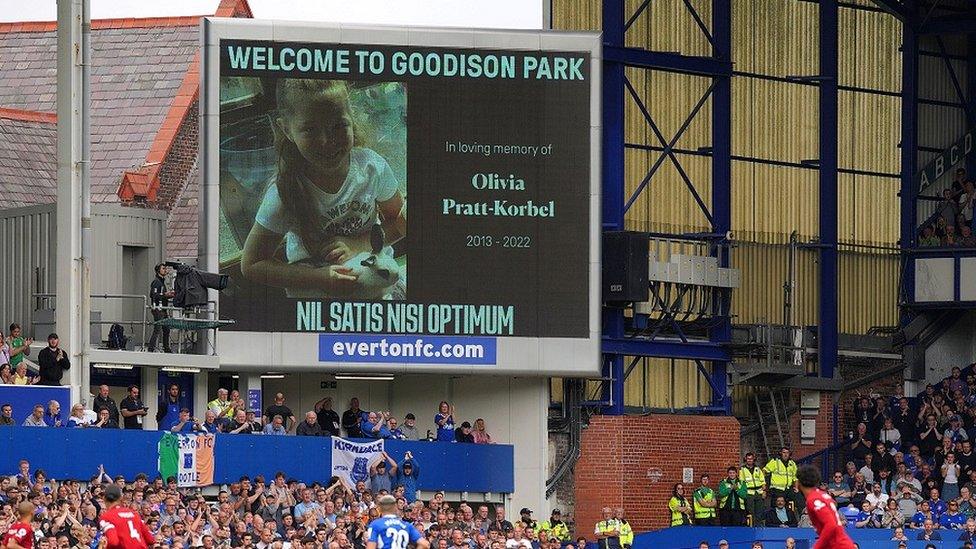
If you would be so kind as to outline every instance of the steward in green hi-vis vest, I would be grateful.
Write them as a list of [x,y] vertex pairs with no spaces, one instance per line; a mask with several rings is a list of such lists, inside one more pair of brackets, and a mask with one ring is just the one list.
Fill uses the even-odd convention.
[[718,518],[721,526],[740,526],[744,524],[745,508],[745,501],[748,496],[748,490],[744,483],[738,479],[738,469],[730,466],[727,470],[727,477],[719,483],[718,493],[719,499]]

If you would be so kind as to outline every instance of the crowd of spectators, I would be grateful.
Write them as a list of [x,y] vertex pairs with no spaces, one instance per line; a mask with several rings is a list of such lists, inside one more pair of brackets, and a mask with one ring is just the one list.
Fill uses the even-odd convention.
[[[893,540],[944,540],[976,542],[976,370],[971,366],[963,370],[957,367],[940,383],[928,386],[915,398],[892,396],[861,397],[854,403],[852,433],[843,450],[848,459],[843,470],[833,471],[820,487],[832,495],[850,528],[884,528],[893,530]],[[760,468],[753,453],[747,453],[743,465],[729,467],[726,475],[714,490],[707,475],[701,476],[698,487],[690,488],[676,483],[668,508],[673,526],[702,525],[787,527],[810,526],[803,499],[793,488],[797,466],[787,447]]]
[[973,233],[973,214],[976,201],[976,191],[973,180],[968,179],[965,168],[959,168],[950,187],[943,190],[941,199],[938,204],[935,214],[922,226],[919,241],[920,247],[976,247],[976,237]]
[[[467,421],[455,424],[455,408],[446,402],[441,402],[426,433],[421,430],[413,413],[406,413],[402,423],[388,411],[367,411],[360,408],[359,399],[354,397],[341,417],[333,408],[333,399],[327,396],[320,400],[298,420],[294,412],[286,405],[284,393],[275,393],[273,403],[259,415],[248,407],[238,390],[218,389],[216,397],[208,403],[203,419],[192,416],[190,409],[181,404],[179,385],[171,384],[156,409],[155,418],[159,429],[177,432],[207,432],[212,433],[315,436],[345,436],[351,438],[414,440],[487,444],[493,443],[483,418],[477,418],[473,425]],[[102,385],[89,408],[82,403],[74,404],[66,416],[57,400],[36,404],[24,420],[17,420],[17,413],[9,403],[0,404],[0,425],[19,425],[35,427],[106,428],[142,429],[150,408],[141,400],[139,386],[128,387],[127,396],[118,403],[110,396],[110,387]]]
[[55,481],[23,460],[13,475],[0,477],[0,531],[7,531],[19,502],[28,501],[37,507],[32,519],[36,548],[88,548],[98,532],[98,516],[105,505],[104,486],[113,482],[122,489],[122,504],[138,513],[154,535],[157,547],[185,548],[364,549],[366,541],[366,525],[380,514],[375,503],[380,496],[394,495],[400,516],[417,527],[436,549],[575,549],[570,532],[557,509],[548,520],[537,524],[530,509],[522,509],[518,521],[507,521],[504,506],[447,502],[443,493],[437,493],[428,501],[417,500],[415,486],[401,480],[405,470],[420,468],[409,451],[398,464],[387,454],[383,458],[391,463],[391,470],[385,474],[375,466],[369,482],[359,482],[353,487],[337,476],[324,483],[305,484],[278,472],[273,478],[241,476],[238,482],[221,487],[215,498],[205,497],[199,489],[178,488],[175,479],[151,478],[142,473],[131,479],[109,476],[102,466],[91,479]]

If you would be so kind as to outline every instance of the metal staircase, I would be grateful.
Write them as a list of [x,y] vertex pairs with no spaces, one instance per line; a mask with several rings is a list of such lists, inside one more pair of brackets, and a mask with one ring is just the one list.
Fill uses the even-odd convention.
[[777,455],[780,448],[790,445],[791,435],[789,415],[790,415],[790,399],[788,390],[776,389],[771,389],[764,392],[756,392],[753,396],[756,417],[758,421],[758,437],[763,446],[756,446],[758,454],[762,451],[765,455],[760,456],[765,461]]

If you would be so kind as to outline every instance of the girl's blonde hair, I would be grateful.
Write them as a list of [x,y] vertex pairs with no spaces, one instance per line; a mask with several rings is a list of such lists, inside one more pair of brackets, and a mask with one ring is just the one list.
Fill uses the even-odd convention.
[[[317,223],[313,222],[317,215],[312,202],[308,199],[309,191],[299,176],[306,161],[298,149],[281,128],[276,128],[275,139],[278,172],[277,181],[277,190],[285,211],[295,219],[298,227],[298,233],[306,250],[314,255],[313,244],[324,240]],[[297,106],[328,102],[344,105],[352,120],[354,146],[364,146],[363,134],[352,113],[348,83],[340,80],[292,79],[279,79],[276,85],[275,94],[277,108],[279,115],[286,118],[297,111]]]

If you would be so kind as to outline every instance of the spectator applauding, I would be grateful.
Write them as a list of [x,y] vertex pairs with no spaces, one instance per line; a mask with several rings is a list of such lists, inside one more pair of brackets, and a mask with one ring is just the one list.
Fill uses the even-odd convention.
[[68,427],[77,428],[88,427],[90,424],[85,415],[85,409],[83,405],[79,404],[76,404],[71,407],[71,410],[67,425]]
[[386,424],[389,417],[389,412],[383,412],[379,413],[373,412],[369,412],[366,420],[361,423],[362,435],[366,438],[390,438],[391,434],[389,429]]
[[305,414],[305,421],[301,422],[296,429],[296,434],[300,436],[323,436],[327,435],[323,431],[321,426],[318,421],[318,415],[314,412],[310,411]]
[[285,399],[283,393],[279,392],[275,394],[273,404],[266,409],[263,420],[265,426],[269,423],[273,422],[273,418],[277,415],[281,416],[283,420],[286,432],[291,432],[297,422],[295,417],[290,408],[284,405]]
[[228,390],[224,388],[218,388],[216,398],[207,403],[208,409],[213,411],[217,419],[218,418],[223,418],[232,419],[235,414],[235,403],[228,400]]
[[323,436],[340,436],[340,419],[338,415],[332,408],[333,404],[333,400],[331,396],[326,396],[315,404],[313,408],[316,414],[318,422],[323,432]]
[[353,438],[362,438],[363,436],[361,425],[365,415],[360,408],[360,403],[358,398],[354,397],[350,401],[350,408],[343,413],[342,420],[342,426],[346,431],[348,437]]
[[202,431],[213,434],[221,432],[220,424],[218,423],[217,416],[212,409],[208,409],[205,413],[205,421],[200,426]]
[[144,416],[148,415],[148,408],[145,407],[139,396],[140,390],[136,385],[131,385],[128,389],[128,395],[120,403],[120,413],[123,418],[123,428],[137,430],[142,429]]
[[397,473],[396,484],[404,487],[404,497],[408,503],[412,503],[416,500],[417,488],[418,490],[417,480],[419,476],[419,466],[413,457],[411,452],[407,451]]
[[34,406],[32,414],[25,419],[22,426],[45,427],[47,426],[44,420],[44,407],[38,404]]
[[[370,467],[370,488],[373,494],[378,494],[382,489],[388,493],[392,493],[393,483],[397,476],[397,471],[398,467],[395,461],[384,451],[380,460]],[[389,469],[386,465],[389,464]]]
[[228,433],[235,434],[253,434],[253,423],[247,420],[245,411],[239,409],[236,413],[235,418],[228,426]]
[[30,353],[30,345],[35,341],[31,338],[24,338],[22,334],[22,330],[20,325],[16,323],[12,323],[9,327],[9,334],[7,340],[10,350],[10,365],[14,370]]
[[22,363],[17,366],[14,374],[12,377],[12,384],[17,385],[27,385],[36,384],[40,379],[36,377],[29,377],[26,363]]
[[454,410],[453,406],[450,406],[445,400],[439,403],[439,412],[435,414],[434,421],[437,428],[436,440],[442,442],[453,442],[456,438],[455,429]]
[[42,385],[47,385],[60,386],[63,375],[63,372],[70,368],[70,362],[65,352],[59,346],[59,336],[55,333],[51,333],[48,337],[48,347],[41,350],[38,356],[40,379],[38,383]]

